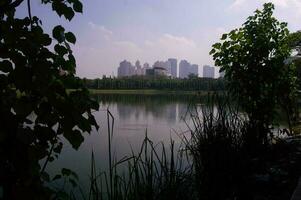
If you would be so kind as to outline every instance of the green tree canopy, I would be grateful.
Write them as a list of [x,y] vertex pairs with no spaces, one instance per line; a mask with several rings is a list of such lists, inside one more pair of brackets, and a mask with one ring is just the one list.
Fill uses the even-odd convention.
[[270,3],[266,3],[263,10],[256,10],[254,16],[250,16],[241,28],[233,30],[227,34],[223,34],[221,43],[214,44],[211,53],[217,66],[221,67],[220,71],[225,71],[225,77],[228,82],[228,87],[233,95],[237,96],[245,109],[250,116],[252,118],[269,122],[272,118],[275,105],[278,81],[283,76],[284,62],[290,55],[290,49],[287,43],[287,39],[289,32],[287,28],[287,24],[279,22],[273,15],[274,4]]
[[290,33],[288,37],[288,43],[290,48],[295,48],[297,46],[301,46],[301,31],[295,31],[297,32]]
[[[256,10],[253,16],[248,17],[246,21],[241,28],[233,30],[229,33],[222,35],[220,43],[214,44],[210,54],[212,54],[216,65],[220,67],[220,71],[224,71],[227,82],[227,86],[233,96],[237,98],[251,120],[257,123],[261,123],[263,128],[268,130],[275,116],[275,105],[282,100],[287,99],[281,103],[285,104],[295,93],[295,84],[296,82],[294,65],[284,65],[286,59],[290,56],[291,50],[288,40],[289,33],[286,23],[280,22],[273,16],[274,5],[271,3],[265,3],[263,10]],[[266,136],[263,130],[257,132],[257,139],[266,141]]]

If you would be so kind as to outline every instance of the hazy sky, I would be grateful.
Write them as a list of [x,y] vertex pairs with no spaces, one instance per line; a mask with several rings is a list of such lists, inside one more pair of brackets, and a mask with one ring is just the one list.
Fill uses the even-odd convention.
[[[274,0],[270,1],[262,0],[146,0],[83,0],[84,8],[84,13],[77,15],[70,23],[63,19],[59,19],[52,11],[50,6],[45,6],[40,4],[40,0],[32,0],[32,14],[40,17],[46,30],[51,33],[50,27],[60,24],[64,25],[66,29],[75,33],[77,37],[77,43],[73,48],[77,61],[77,72],[78,76],[91,78],[100,77],[103,75],[117,75],[117,68],[120,61],[126,59],[134,63],[138,58],[142,63],[147,62],[152,64],[157,60],[166,60],[171,57],[179,59],[185,59],[200,66],[207,64],[213,65],[212,59],[208,54],[212,44],[218,41],[222,33],[227,32],[241,25],[248,16],[252,15],[254,10],[258,8],[262,9],[262,4],[266,2],[273,2],[276,8],[275,15],[280,21],[288,22],[290,31],[295,31],[301,29],[301,0]],[[21,16],[27,14],[24,4],[18,11],[18,15]]]

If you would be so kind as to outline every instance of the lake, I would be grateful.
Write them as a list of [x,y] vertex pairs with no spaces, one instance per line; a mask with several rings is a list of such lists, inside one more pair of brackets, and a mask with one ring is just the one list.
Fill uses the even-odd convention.
[[[84,191],[89,191],[89,186],[91,163],[91,159],[92,151],[94,154],[97,174],[104,171],[108,171],[108,117],[108,110],[112,113],[114,120],[112,146],[114,157],[117,161],[126,156],[130,156],[132,150],[137,153],[139,151],[146,134],[155,144],[162,142],[168,147],[172,138],[175,142],[175,148],[179,150],[179,145],[181,144],[181,140],[178,134],[184,134],[189,137],[189,130],[188,126],[193,127],[189,112],[195,105],[198,109],[202,105],[207,105],[207,96],[199,96],[182,94],[157,94],[152,94],[104,94],[92,95],[92,97],[99,102],[100,110],[93,113],[100,126],[99,131],[93,130],[91,134],[84,133],[85,140],[77,151],[73,149],[67,140],[63,140],[64,146],[58,160],[48,164],[47,170],[52,177],[60,172],[61,167],[71,169],[77,173],[80,179],[79,183]],[[284,121],[280,117],[278,120],[281,125]]]
[[146,134],[156,144],[163,141],[168,146],[171,138],[175,141],[175,145],[177,148],[182,141],[177,134],[187,132],[189,130],[184,120],[191,125],[187,112],[192,103],[196,101],[196,96],[190,95],[176,95],[168,94],[164,95],[160,94],[144,95],[130,94],[132,95],[105,94],[107,95],[92,95],[99,103],[100,107],[99,111],[94,112],[95,117],[100,126],[99,131],[93,130],[91,134],[84,133],[85,138],[84,142],[77,151],[72,148],[68,141],[63,140],[64,146],[58,160],[48,164],[47,170],[52,176],[59,172],[61,168],[68,168],[73,170],[80,176],[80,185],[86,188],[89,181],[89,176],[91,164],[91,155],[93,150],[98,172],[103,171],[108,169],[108,136],[107,109],[111,112],[114,117],[114,124],[112,146],[113,151],[115,156],[118,160],[125,156],[130,154],[132,149],[136,152],[138,152]]

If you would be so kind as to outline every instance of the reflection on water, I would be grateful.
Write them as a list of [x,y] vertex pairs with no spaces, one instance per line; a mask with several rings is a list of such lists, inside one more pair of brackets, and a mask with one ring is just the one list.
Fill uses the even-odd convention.
[[[91,134],[85,134],[85,141],[80,147],[78,151],[75,151],[68,142],[64,140],[64,147],[59,159],[54,162],[49,164],[48,170],[51,174],[55,174],[63,167],[73,169],[80,177],[82,185],[86,188],[89,179],[90,161],[92,150],[95,156],[97,168],[100,171],[107,169],[108,158],[107,117],[106,109],[110,110],[114,117],[115,123],[114,127],[113,146],[114,155],[117,160],[126,155],[130,155],[131,149],[138,151],[147,131],[148,136],[155,144],[164,141],[167,145],[172,137],[179,146],[180,140],[177,134],[189,130],[182,119],[186,114],[189,103],[196,99],[191,96],[161,95],[95,95],[92,97],[99,101],[100,106],[100,110],[94,113],[96,119],[100,125],[99,131],[94,130]],[[190,121],[186,118],[188,122]]]
[[184,117],[189,125],[190,121],[187,115],[187,109],[192,105],[206,102],[206,98],[197,98],[192,96],[160,95],[96,95],[92,97],[100,103],[100,111],[95,112],[94,115],[100,126],[99,132],[95,130],[90,134],[84,134],[85,138],[84,142],[76,152],[67,141],[63,141],[65,144],[59,159],[49,164],[48,171],[53,175],[57,173],[62,167],[69,168],[75,171],[80,176],[80,183],[84,190],[88,188],[90,168],[91,156],[92,151],[94,152],[97,172],[107,170],[108,166],[108,160],[107,113],[106,111],[108,108],[113,115],[115,120],[113,140],[112,147],[113,145],[114,158],[118,160],[125,156],[130,154],[131,150],[138,152],[147,131],[149,138],[156,144],[162,141],[169,146],[170,137],[176,141],[175,146],[178,146],[181,140],[176,133],[185,133],[188,129],[183,120]]
[[188,102],[192,103],[196,100],[195,96],[164,95],[119,95],[113,94],[109,95],[97,95],[93,97],[101,103],[101,107],[107,107],[112,110],[116,105],[117,111],[117,116],[122,120],[127,120],[136,121],[143,120],[147,122],[148,120],[161,119],[171,124],[179,123],[185,115],[189,106]]

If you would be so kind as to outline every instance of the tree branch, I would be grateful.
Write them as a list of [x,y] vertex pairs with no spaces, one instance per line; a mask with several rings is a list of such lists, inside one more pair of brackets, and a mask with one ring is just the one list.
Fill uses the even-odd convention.
[[2,13],[9,10],[13,9],[19,6],[24,0],[16,0],[13,2],[9,2],[9,1],[5,4],[1,6],[0,7],[0,13]]
[[30,21],[30,25],[32,30],[32,21],[31,8],[30,0],[27,0],[28,14]]

